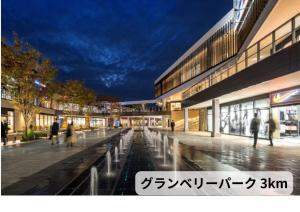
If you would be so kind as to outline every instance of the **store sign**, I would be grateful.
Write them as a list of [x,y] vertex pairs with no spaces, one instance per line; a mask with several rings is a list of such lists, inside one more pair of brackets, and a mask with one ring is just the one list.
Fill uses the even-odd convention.
[[295,103],[300,103],[300,88],[296,88],[298,89],[289,90],[275,93],[271,94],[271,103],[273,106],[276,105],[281,105]]
[[181,108],[181,102],[175,102],[171,103],[171,111],[177,110],[181,110],[182,106]]

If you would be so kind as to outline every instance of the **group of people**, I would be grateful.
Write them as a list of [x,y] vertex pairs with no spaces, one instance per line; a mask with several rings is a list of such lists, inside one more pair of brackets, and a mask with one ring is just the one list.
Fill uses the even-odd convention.
[[[258,134],[260,126],[260,122],[261,122],[259,118],[257,112],[256,114],[255,112],[254,117],[251,121],[250,128],[251,133],[253,134],[254,142],[253,147],[256,148],[258,136]],[[270,118],[268,122],[267,122],[269,125],[269,137],[270,145],[268,146],[273,146],[273,133],[274,133],[276,129],[276,125],[274,120],[271,115]],[[174,132],[175,124],[174,120],[172,120],[170,124],[171,126],[171,131]]]
[[[250,128],[251,133],[253,134],[254,142],[253,147],[256,148],[258,135],[259,130],[261,121],[259,120],[257,112],[256,114],[255,112],[254,117],[251,121]],[[274,133],[276,129],[276,125],[274,120],[271,115],[268,122],[267,120],[267,122],[269,125],[269,139],[270,143],[269,146],[273,146],[273,133]]]
[[[68,124],[65,134],[65,142],[67,143],[67,147],[71,146],[72,147],[77,142],[77,138],[73,124],[73,120],[70,124]],[[50,135],[49,139],[51,139],[51,145],[55,145],[54,144],[56,140],[56,144],[59,144],[59,135],[58,137],[59,129],[59,122],[58,124],[57,120],[56,118],[51,127]]]

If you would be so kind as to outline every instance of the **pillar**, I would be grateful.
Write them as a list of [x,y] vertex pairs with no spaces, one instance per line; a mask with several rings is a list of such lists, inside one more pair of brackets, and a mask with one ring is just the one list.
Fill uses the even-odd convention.
[[146,120],[144,115],[143,118],[143,130],[146,125]]
[[188,131],[188,108],[184,108],[184,131]]
[[211,137],[216,137],[220,136],[220,108],[219,99],[213,99],[212,102],[212,130]]

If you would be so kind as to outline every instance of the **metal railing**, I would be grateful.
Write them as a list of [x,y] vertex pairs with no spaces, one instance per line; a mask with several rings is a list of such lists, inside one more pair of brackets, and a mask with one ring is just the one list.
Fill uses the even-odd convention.
[[182,94],[182,98],[186,99],[198,93],[203,91],[211,86],[216,84],[223,80],[228,78],[237,73],[244,70],[249,67],[292,45],[293,44],[300,41],[300,13],[295,16],[283,24],[251,46],[245,50],[237,60],[232,64],[228,63],[221,67],[217,70],[187,90]]

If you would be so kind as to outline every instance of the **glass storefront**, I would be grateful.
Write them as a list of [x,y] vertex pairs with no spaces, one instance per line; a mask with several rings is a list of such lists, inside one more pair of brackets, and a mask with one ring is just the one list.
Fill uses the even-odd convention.
[[279,129],[280,137],[296,137],[300,135],[300,128],[299,130],[300,124],[300,105],[294,105],[290,106],[286,106],[275,108],[272,109],[272,113],[274,117],[275,121],[279,122]]
[[239,135],[240,133],[240,124],[241,126],[240,117],[240,105],[238,104],[234,104],[236,105],[231,105],[229,111],[230,109],[229,119],[230,117],[229,128],[229,132],[230,134]]
[[55,117],[54,115],[38,114],[36,114],[36,120],[35,124],[36,130],[48,130],[54,121]]
[[262,138],[268,138],[268,122],[269,118],[270,102],[269,98],[264,99],[256,100],[254,103],[254,113],[257,113],[260,120],[260,126],[258,136]]
[[297,140],[300,133],[300,87],[293,88],[284,90],[276,92],[270,94],[270,98],[272,107],[272,115],[276,123],[278,123],[279,128],[277,134],[278,137],[297,137]]
[[70,124],[73,120],[73,124],[76,129],[80,128],[84,128],[85,126],[85,118],[83,117],[67,117],[67,123]]
[[253,101],[249,101],[241,104],[241,135],[247,136],[251,136],[250,128],[251,120],[252,120],[254,116],[253,105]]
[[95,128],[104,127],[105,125],[105,119],[101,118],[91,118],[90,121],[90,127]]
[[223,133],[229,134],[229,106],[223,106],[225,107],[221,107],[221,117],[220,115],[221,121],[220,128],[220,132]]
[[[268,138],[268,127],[269,113],[270,103],[269,98],[264,98],[262,99],[245,101],[241,100],[240,102],[236,102],[231,104],[227,104],[221,105],[220,110],[220,132],[226,134],[238,135],[247,136],[251,136],[250,127],[251,121],[254,117],[254,113],[258,113],[258,117],[261,121],[259,132],[259,138]],[[207,119],[208,127],[208,131],[212,131],[212,109],[208,109]]]
[[1,122],[7,122],[9,130],[7,131],[10,133],[14,132],[14,111],[7,111],[7,114],[1,114]]

